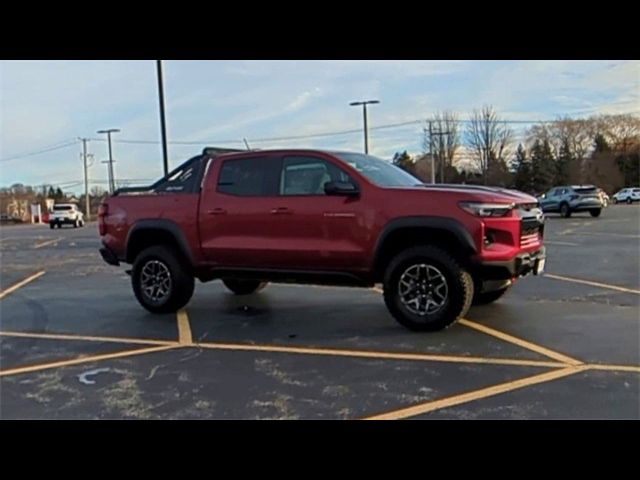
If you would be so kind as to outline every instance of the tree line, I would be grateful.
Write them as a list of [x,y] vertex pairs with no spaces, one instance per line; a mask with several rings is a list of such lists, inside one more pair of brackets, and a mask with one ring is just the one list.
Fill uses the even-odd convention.
[[[449,112],[438,113],[428,120],[429,128],[425,128],[423,140],[423,155],[417,159],[404,152],[396,152],[392,162],[428,183],[433,178],[439,183],[465,183],[493,185],[516,189],[531,193],[541,193],[556,185],[577,184],[594,184],[610,193],[625,187],[640,186],[640,118],[629,115],[601,115],[584,118],[563,117],[553,121],[533,125],[525,131],[524,139],[516,144],[514,133],[509,123],[500,117],[493,107],[487,106],[473,112],[463,123],[456,114]],[[432,158],[435,169],[431,169]]]

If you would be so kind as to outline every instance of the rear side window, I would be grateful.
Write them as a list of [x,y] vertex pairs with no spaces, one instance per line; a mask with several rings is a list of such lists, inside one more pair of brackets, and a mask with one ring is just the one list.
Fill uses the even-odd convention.
[[163,180],[155,189],[156,192],[179,193],[190,193],[193,191],[197,177],[198,169],[200,167],[200,163],[195,161],[191,161],[172,172],[169,177]]
[[275,196],[277,191],[277,179],[279,171],[279,159],[271,157],[253,157],[247,158],[225,160],[221,167],[217,187],[217,192],[239,196]]

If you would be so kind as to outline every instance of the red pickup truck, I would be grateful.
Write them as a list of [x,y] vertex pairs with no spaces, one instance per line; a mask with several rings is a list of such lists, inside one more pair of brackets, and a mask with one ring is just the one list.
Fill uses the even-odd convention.
[[545,257],[543,240],[544,217],[535,198],[517,191],[489,187],[456,185],[427,185],[387,161],[359,153],[311,150],[230,151],[208,148],[149,187],[121,189],[104,201],[99,212],[99,230],[103,245],[100,252],[107,264],[130,263],[133,292],[143,307],[154,313],[174,312],[187,304],[193,294],[195,278],[203,282],[219,279],[235,294],[252,294],[271,281],[369,287],[382,282],[386,306],[399,323],[413,330],[437,330],[447,327],[466,314],[471,304],[491,303],[503,295],[518,277],[543,272]]

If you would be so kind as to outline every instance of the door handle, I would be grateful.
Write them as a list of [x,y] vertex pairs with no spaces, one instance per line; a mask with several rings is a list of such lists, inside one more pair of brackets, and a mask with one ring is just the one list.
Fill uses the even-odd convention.
[[279,208],[275,208],[271,209],[270,213],[275,215],[276,214],[289,214],[293,213],[289,208],[285,207],[277,207]]
[[206,211],[208,215],[222,215],[227,213],[228,212],[224,209],[220,208],[215,208],[211,210]]

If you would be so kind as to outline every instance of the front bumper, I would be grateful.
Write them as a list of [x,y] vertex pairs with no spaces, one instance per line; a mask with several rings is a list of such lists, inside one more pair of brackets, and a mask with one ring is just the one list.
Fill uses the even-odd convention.
[[115,266],[119,266],[119,261],[117,257],[110,249],[106,247],[101,247],[99,251],[103,259],[107,264]]
[[532,252],[520,254],[512,259],[505,261],[482,261],[478,262],[477,269],[480,277],[484,280],[504,280],[511,279],[528,275],[532,273],[536,275],[542,272],[537,270],[539,266],[544,263],[546,256],[546,248],[542,246],[539,250]]

